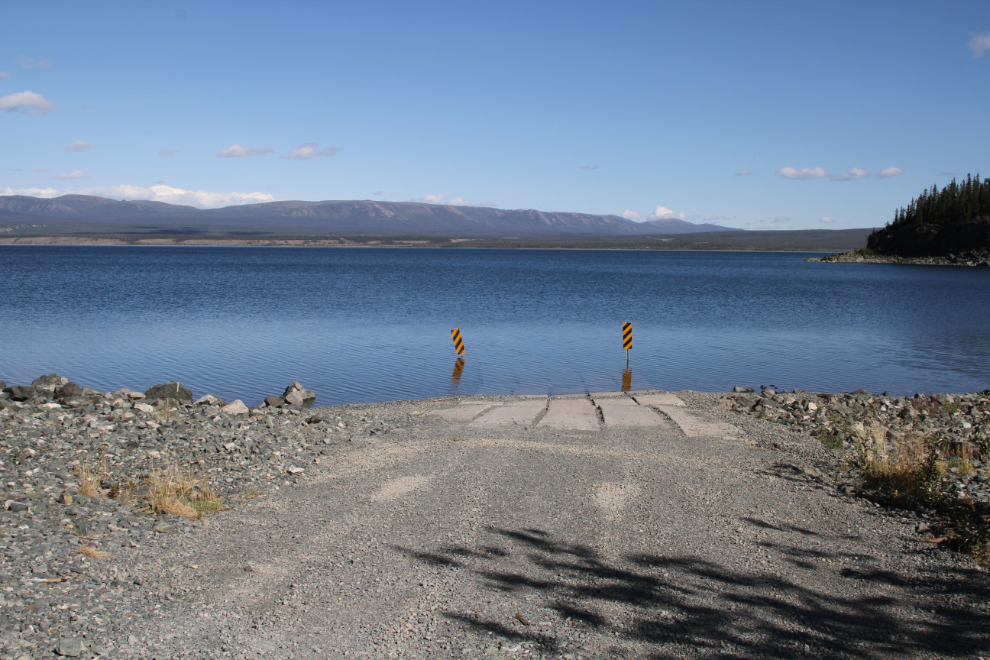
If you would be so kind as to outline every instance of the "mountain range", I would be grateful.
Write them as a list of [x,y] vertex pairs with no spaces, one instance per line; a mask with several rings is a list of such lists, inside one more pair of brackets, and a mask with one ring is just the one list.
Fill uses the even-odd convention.
[[619,216],[431,204],[418,202],[336,201],[281,201],[207,209],[150,201],[120,201],[95,196],[65,195],[55,198],[39,198],[28,196],[0,196],[0,227],[33,225],[56,231],[59,225],[71,225],[78,230],[80,225],[139,227],[145,230],[196,229],[222,231],[236,227],[266,233],[448,235],[482,236],[523,235],[566,235],[609,236],[666,235],[740,230],[712,224],[696,224],[678,219],[663,219],[635,222]]

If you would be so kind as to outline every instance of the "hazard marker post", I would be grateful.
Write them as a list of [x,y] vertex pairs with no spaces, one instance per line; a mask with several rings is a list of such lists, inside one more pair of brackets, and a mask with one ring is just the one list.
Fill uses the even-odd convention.
[[632,323],[627,322],[623,323],[622,340],[623,347],[627,353],[627,370],[629,363],[629,351],[632,347]]
[[460,332],[458,328],[454,328],[451,332],[456,352],[459,355],[463,355],[465,351],[464,343]]

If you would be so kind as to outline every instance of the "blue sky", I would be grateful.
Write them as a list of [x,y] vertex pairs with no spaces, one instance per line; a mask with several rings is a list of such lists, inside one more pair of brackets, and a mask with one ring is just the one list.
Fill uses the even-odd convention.
[[677,217],[744,228],[806,229],[880,226],[923,189],[971,173],[990,175],[990,3],[984,2],[294,2],[7,2],[0,5],[0,193],[44,195],[81,192],[123,199],[155,199],[204,207],[272,200],[371,199],[393,201],[420,200],[648,217]]

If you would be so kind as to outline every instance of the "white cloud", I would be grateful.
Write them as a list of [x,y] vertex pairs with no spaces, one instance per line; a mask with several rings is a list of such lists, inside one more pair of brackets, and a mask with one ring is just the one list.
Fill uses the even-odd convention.
[[827,172],[821,167],[797,169],[792,167],[784,167],[776,171],[776,174],[782,178],[798,180],[804,180],[828,178]]
[[59,174],[54,178],[65,180],[75,180],[85,178],[88,176],[86,172],[82,170],[76,170],[69,173],[63,173]]
[[676,212],[668,208],[661,206],[657,206],[655,211],[648,216],[650,220],[663,219],[673,219],[686,220],[686,214],[682,212]]
[[125,185],[76,189],[32,188],[24,189],[0,188],[0,195],[28,195],[37,197],[52,198],[67,194],[91,195],[120,200],[158,201],[173,204],[193,206],[199,208],[210,208],[276,201],[272,195],[258,192],[244,193],[217,193],[205,191],[191,191],[164,185],[154,185],[150,187],[144,187]]
[[819,222],[822,223],[829,224],[834,222],[834,218],[827,216],[820,218]]
[[420,198],[407,200],[407,201],[434,204],[458,206],[473,206],[496,207],[495,203],[486,201],[473,203],[463,198],[458,197],[452,198],[448,198],[442,194],[432,195],[428,194]]
[[9,78],[9,74],[6,72],[4,72],[0,71],[0,80],[5,80]]
[[245,157],[265,155],[274,151],[271,147],[257,148],[248,148],[239,144],[235,144],[218,152],[217,156],[226,158],[231,157]]
[[791,218],[780,215],[771,220],[772,223],[789,223]]
[[69,153],[73,152],[82,151],[86,150],[92,147],[91,143],[84,141],[79,140],[65,147],[64,150]]
[[886,178],[905,174],[901,168],[897,167],[887,167],[882,169],[881,169],[876,178]]
[[50,60],[43,58],[36,60],[33,58],[25,56],[20,56],[17,60],[21,67],[25,69],[31,69],[35,68],[48,69],[52,67]]
[[969,43],[973,58],[977,58],[982,57],[985,51],[990,48],[990,33],[987,34],[974,36]]
[[160,150],[158,153],[159,156],[169,156],[173,155],[178,152],[176,151],[178,150]]
[[24,91],[0,97],[0,110],[5,110],[10,111],[19,110],[36,115],[44,114],[54,106],[54,103],[46,99],[39,94],[29,91]]
[[310,142],[301,145],[287,155],[282,157],[284,159],[292,159],[305,160],[317,157],[330,157],[335,156],[337,152],[341,150],[338,146],[329,146],[319,149],[318,143]]
[[831,177],[835,181],[840,181],[838,182],[863,179],[869,177],[871,174],[857,167],[853,167],[845,173]]
[[743,169],[736,173],[736,176],[749,176],[753,175],[751,171],[747,169]]
[[643,215],[637,212],[627,209],[620,215],[624,218],[637,222],[641,222],[646,219]]

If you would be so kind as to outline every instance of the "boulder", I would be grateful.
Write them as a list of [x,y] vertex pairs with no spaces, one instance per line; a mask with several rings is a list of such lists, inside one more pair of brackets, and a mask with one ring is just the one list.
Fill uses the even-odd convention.
[[4,381],[0,380],[0,391],[5,390],[7,387],[6,383]]
[[70,381],[65,384],[58,387],[54,390],[54,399],[64,399],[76,396],[80,396],[84,389]]
[[291,385],[287,387],[283,395],[284,400],[291,405],[303,407],[307,407],[315,403],[316,395],[311,391],[304,389],[298,381],[293,381]]
[[249,410],[248,408],[241,400],[237,399],[221,408],[221,412],[229,414],[248,414]]
[[164,384],[157,384],[146,390],[145,394],[146,400],[171,400],[179,402],[187,402],[191,403],[193,399],[191,391],[176,381],[171,381]]
[[8,390],[11,399],[15,401],[27,401],[33,399],[38,396],[39,392],[33,386],[15,386],[8,388]]
[[31,385],[33,387],[40,391],[51,393],[57,388],[69,383],[69,380],[56,374],[50,374],[41,376],[33,381]]
[[332,421],[332,416],[329,412],[322,408],[321,410],[307,419],[307,423],[314,424],[328,422]]
[[270,407],[279,407],[285,403],[285,399],[282,397],[273,395],[267,396],[264,400],[264,404]]
[[211,394],[207,394],[193,402],[196,405],[210,405],[219,407],[223,407],[227,405],[227,402],[222,399]]

